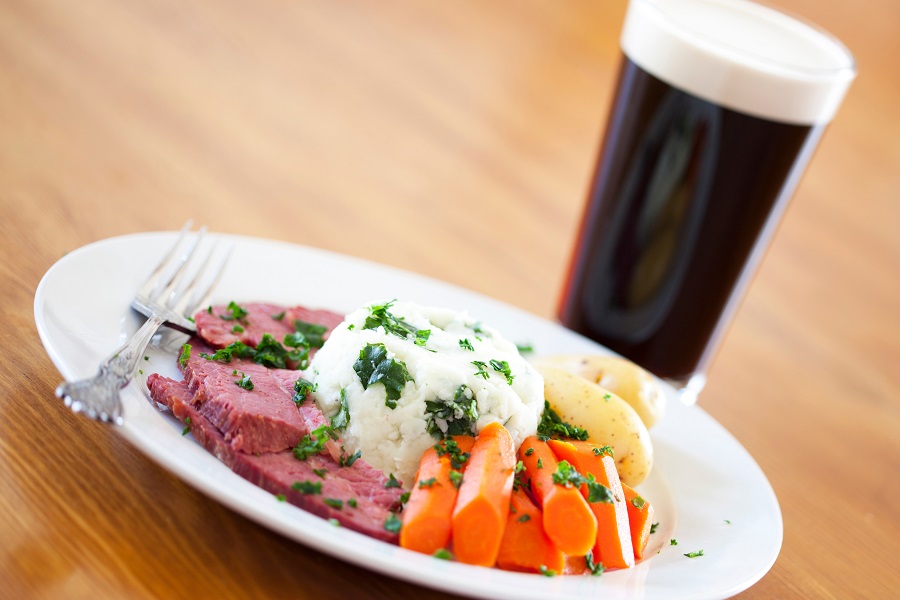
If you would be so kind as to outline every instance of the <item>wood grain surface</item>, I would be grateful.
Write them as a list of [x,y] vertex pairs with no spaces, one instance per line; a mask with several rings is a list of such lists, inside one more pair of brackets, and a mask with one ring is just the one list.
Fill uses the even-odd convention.
[[[60,378],[39,341],[33,319],[33,295],[43,273],[65,253],[98,239],[140,231],[174,229],[191,216],[217,231],[262,236],[324,248],[438,277],[552,319],[609,104],[625,1],[333,2],[323,0],[238,2],[4,0],[0,5],[0,295],[5,325],[0,339],[0,598],[452,598],[356,568],[275,535],[193,490],[130,447],[114,430],[70,413],[52,393]],[[776,490],[784,517],[784,546],[772,570],[740,598],[890,598],[900,593],[900,105],[900,3],[891,0],[841,1],[781,0],[780,5],[829,29],[853,49],[860,75],[827,133],[709,373],[701,404],[754,455]]]

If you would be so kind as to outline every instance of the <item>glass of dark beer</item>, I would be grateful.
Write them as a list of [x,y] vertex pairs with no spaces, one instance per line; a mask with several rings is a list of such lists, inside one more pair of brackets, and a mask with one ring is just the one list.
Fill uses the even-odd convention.
[[769,7],[744,0],[631,0],[621,38],[622,60],[613,105],[559,309],[560,321],[673,383],[686,402],[693,402],[703,385],[709,361],[826,125],[833,117],[856,73],[854,58],[840,42],[822,30]]

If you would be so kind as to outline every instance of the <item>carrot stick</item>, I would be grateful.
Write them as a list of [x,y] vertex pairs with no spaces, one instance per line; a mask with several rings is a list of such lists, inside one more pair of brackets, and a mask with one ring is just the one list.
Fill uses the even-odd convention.
[[[593,562],[602,562],[605,568],[628,568],[634,566],[635,560],[625,495],[615,467],[615,462],[611,454],[604,452],[593,444],[585,442],[550,440],[549,445],[559,459],[567,461],[574,466],[583,477],[593,475],[596,484],[604,486],[607,490],[599,489],[595,491],[608,493],[589,504],[598,524],[596,542],[593,546]],[[591,491],[588,484],[583,484],[579,487],[584,497],[589,499]]]
[[509,433],[500,423],[491,423],[482,428],[474,443],[452,517],[452,531],[454,554],[458,561],[469,564],[491,566],[495,563],[507,521],[515,467],[515,448]]
[[541,572],[542,567],[557,574],[562,574],[566,565],[566,557],[553,543],[546,534],[543,528],[541,512],[528,497],[523,488],[512,491],[509,515],[497,559],[497,567],[508,570],[535,572]]
[[518,456],[523,463],[525,480],[537,504],[542,509],[544,529],[548,536],[559,549],[566,554],[583,555],[590,551],[595,542],[597,534],[597,520],[578,488],[563,484],[554,483],[553,475],[558,472],[560,464],[547,442],[541,441],[536,436],[530,436],[524,440],[519,449]]
[[644,499],[631,487],[622,483],[630,525],[630,529],[635,558],[638,560],[642,559],[648,542],[654,514],[652,505]]
[[[430,448],[423,454],[409,498],[402,512],[402,526],[399,539],[401,547],[429,554],[448,546],[451,533],[451,517],[457,499],[460,476],[465,467],[465,462],[458,466],[456,475],[451,476],[454,470],[451,456],[447,451],[446,441]],[[453,438],[461,452],[468,453],[472,448],[475,438],[470,436],[457,436]]]

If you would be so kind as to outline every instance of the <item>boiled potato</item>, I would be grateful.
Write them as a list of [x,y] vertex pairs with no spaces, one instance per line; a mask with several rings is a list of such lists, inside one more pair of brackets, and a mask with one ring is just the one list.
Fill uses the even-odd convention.
[[583,378],[557,368],[542,366],[536,367],[545,380],[545,399],[563,421],[587,430],[591,442],[612,447],[619,477],[628,485],[635,486],[642,482],[651,472],[653,461],[653,450],[649,432],[636,412],[629,404],[616,395]]
[[535,364],[544,365],[560,369],[585,378],[616,394],[633,407],[649,430],[662,418],[665,410],[666,395],[657,379],[636,364],[620,357],[599,355],[557,355],[535,359]]

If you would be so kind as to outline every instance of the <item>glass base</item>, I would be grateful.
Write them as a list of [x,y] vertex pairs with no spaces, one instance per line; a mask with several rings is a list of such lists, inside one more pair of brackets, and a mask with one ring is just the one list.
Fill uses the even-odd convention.
[[689,406],[696,404],[699,394],[705,386],[707,379],[704,373],[696,373],[684,379],[663,379],[670,385],[675,388],[679,399],[682,403]]

